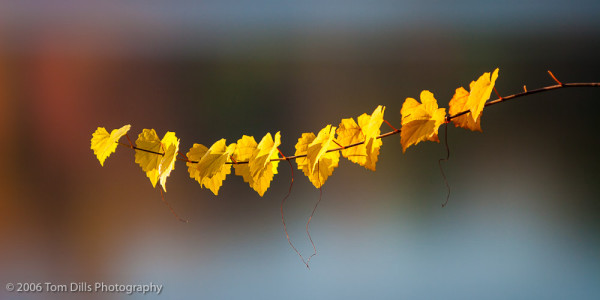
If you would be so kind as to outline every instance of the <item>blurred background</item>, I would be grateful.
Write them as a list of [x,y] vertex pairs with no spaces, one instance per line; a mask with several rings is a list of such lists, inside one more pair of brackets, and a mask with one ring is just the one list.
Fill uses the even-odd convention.
[[[554,84],[545,71],[550,69],[563,82],[600,82],[600,1],[327,1],[97,1],[1,1],[0,6],[0,299],[121,299],[125,294],[50,293],[22,294],[5,292],[4,285],[18,282],[164,284],[161,296],[133,294],[130,298],[201,299],[593,299],[600,297],[600,175],[598,110],[600,89],[566,89],[522,98],[485,109],[482,120],[483,134],[449,127],[450,162],[443,164],[452,192],[448,206],[441,208],[447,192],[437,163],[446,153],[442,144],[422,143],[402,154],[398,136],[385,138],[375,173],[343,160],[323,189],[323,198],[310,226],[318,252],[308,271],[285,240],[278,206],[288,190],[291,177],[289,166],[283,162],[265,197],[259,197],[240,177],[229,175],[217,197],[189,178],[185,164],[178,162],[168,181],[167,201],[189,224],[178,223],[135,161],[131,150],[120,146],[101,168],[90,147],[91,135],[100,125],[110,130],[130,123],[132,140],[145,128],[177,132],[184,153],[195,143],[209,145],[221,138],[233,143],[244,134],[256,136],[282,131],[282,152],[290,156],[300,135],[374,110],[379,103],[386,106],[385,119],[399,127],[401,102],[428,88],[445,107],[456,89],[499,67],[498,91],[505,95]],[[302,254],[313,252],[304,230],[305,223],[320,194],[296,168],[293,190],[285,208],[289,234]]]

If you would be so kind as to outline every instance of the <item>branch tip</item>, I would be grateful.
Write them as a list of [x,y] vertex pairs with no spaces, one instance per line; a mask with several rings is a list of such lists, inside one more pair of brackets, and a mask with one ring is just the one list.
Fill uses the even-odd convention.
[[288,161],[289,159],[289,158],[285,156],[281,150],[277,147],[277,149],[279,153],[282,157],[284,160]]
[[504,99],[499,93],[494,85],[493,89],[496,94],[500,100]]
[[391,123],[384,119],[383,120],[389,127],[395,131],[399,131],[398,129],[394,127]]
[[187,156],[180,151],[176,152],[179,153],[177,154],[183,157],[182,160],[186,162],[191,162]]
[[331,140],[340,148],[342,149],[346,149],[346,147],[340,144],[336,141],[334,140],[336,139]]
[[550,70],[547,70],[547,71],[552,78],[558,85],[563,86],[564,86],[563,83],[560,82]]
[[135,149],[135,147],[134,147],[132,142],[127,133],[125,135],[129,143],[131,149]]

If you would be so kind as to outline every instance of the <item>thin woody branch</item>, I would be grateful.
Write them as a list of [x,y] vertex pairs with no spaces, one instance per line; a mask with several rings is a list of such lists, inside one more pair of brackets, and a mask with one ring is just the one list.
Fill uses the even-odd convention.
[[[556,79],[556,77],[549,71],[548,71],[551,76],[558,84],[556,85],[548,86],[532,90],[526,90],[525,87],[523,92],[514,94],[507,96],[497,98],[497,99],[490,101],[485,104],[485,107],[491,106],[500,103],[513,99],[563,88],[588,87],[600,87],[600,82],[584,83],[562,83]],[[339,147],[327,150],[327,152],[331,152],[338,151],[358,146],[363,144],[366,142],[364,141],[348,145],[338,145]],[[142,151],[163,156],[165,153],[161,153],[125,144],[125,143],[118,142],[119,145],[139,151]],[[269,161],[279,161],[290,160],[305,157],[308,155],[307,154],[288,156],[283,155],[280,150],[282,158],[272,159]],[[392,131],[384,133],[376,137],[379,139],[395,135],[401,132],[401,129],[395,129]],[[455,118],[469,113],[469,109],[446,117],[446,122],[448,122]],[[230,161],[226,164],[247,164],[249,161]],[[198,163],[198,161],[193,161],[186,159],[179,158],[177,159],[191,163]],[[393,128],[393,126],[386,121],[389,126]]]
[[[544,87],[537,89],[533,90],[529,90],[519,93],[507,96],[490,101],[485,104],[485,107],[489,106],[509,100],[521,97],[539,93],[545,92],[562,88],[585,87],[600,87],[600,83],[566,83],[550,86]],[[468,110],[449,116],[447,120],[451,120],[455,118],[465,114],[469,112]]]
[[131,149],[139,151],[141,151],[153,154],[164,156],[164,153],[157,152],[145,149],[130,145],[124,144],[126,143],[117,142],[119,145],[124,146]]

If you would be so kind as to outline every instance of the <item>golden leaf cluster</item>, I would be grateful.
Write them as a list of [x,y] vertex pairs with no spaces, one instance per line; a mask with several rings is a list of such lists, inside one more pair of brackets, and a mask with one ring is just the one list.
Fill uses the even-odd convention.
[[[143,129],[134,145],[128,146],[135,150],[135,162],[143,169],[154,188],[158,182],[166,192],[166,181],[175,166],[179,154],[186,163],[190,177],[198,182],[202,188],[207,188],[217,195],[227,175],[231,174],[231,168],[262,197],[270,186],[281,160],[295,159],[298,169],[302,171],[316,188],[322,187],[338,165],[341,156],[374,172],[383,141],[380,128],[384,120],[385,107],[380,105],[369,115],[365,113],[355,118],[342,119],[338,126],[327,125],[316,134],[311,132],[302,134],[295,146],[296,151],[294,157],[286,157],[278,150],[281,143],[281,135],[278,131],[274,136],[268,133],[257,143],[254,137],[244,135],[235,143],[227,144],[224,138],[208,147],[195,143],[186,154],[179,152],[179,141],[174,132],[167,132],[161,140],[154,129]],[[404,152],[411,146],[424,141],[439,141],[438,130],[441,125],[452,121],[456,126],[476,131],[481,131],[480,123],[483,109],[491,94],[498,76],[498,68],[491,73],[487,72],[471,83],[469,93],[462,87],[458,88],[449,103],[448,116],[445,108],[440,108],[433,94],[428,89],[421,92],[419,101],[413,98],[406,98],[400,110],[402,127],[386,135],[400,133],[400,141]],[[130,130],[130,124],[108,132],[104,127],[100,127],[92,134],[91,148],[102,166],[107,158],[115,151],[120,139]]]

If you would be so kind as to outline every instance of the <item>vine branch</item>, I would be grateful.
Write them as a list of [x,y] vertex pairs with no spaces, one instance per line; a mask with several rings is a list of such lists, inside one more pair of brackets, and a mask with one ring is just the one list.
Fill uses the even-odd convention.
[[[483,106],[487,107],[513,99],[531,95],[539,93],[546,92],[563,88],[592,87],[600,87],[600,82],[572,83],[561,83],[549,70],[548,72],[552,78],[558,84],[531,90],[527,90],[525,87],[523,92],[518,93],[503,97],[498,94],[498,98],[488,102]],[[116,142],[120,145],[135,150],[154,154],[164,156],[164,153],[157,152],[145,149],[119,142]],[[327,152],[331,152],[338,151],[358,146],[365,143],[365,141],[358,142],[348,145],[338,145],[339,147],[327,150]],[[272,161],[288,161],[294,159],[305,157],[308,155],[305,154],[290,156],[285,156],[280,150],[280,154],[284,157],[269,160]],[[395,129],[393,130],[379,135],[376,138],[380,139],[395,135],[401,132],[401,129]],[[449,122],[453,119],[466,114],[470,112],[467,110],[446,117],[446,122]],[[229,164],[248,164],[248,161],[233,161],[225,163]],[[192,163],[198,163],[198,161],[192,161],[178,157],[177,159],[180,160]],[[387,121],[386,122],[391,128],[395,128]]]
[[[549,86],[544,87],[533,90],[526,90],[523,92],[503,97],[490,101],[485,104],[485,107],[490,106],[513,99],[534,94],[545,92],[562,88],[585,87],[600,87],[600,83],[563,83],[565,84],[560,84]],[[463,115],[469,112],[468,110],[450,116],[446,119],[450,120]]]

